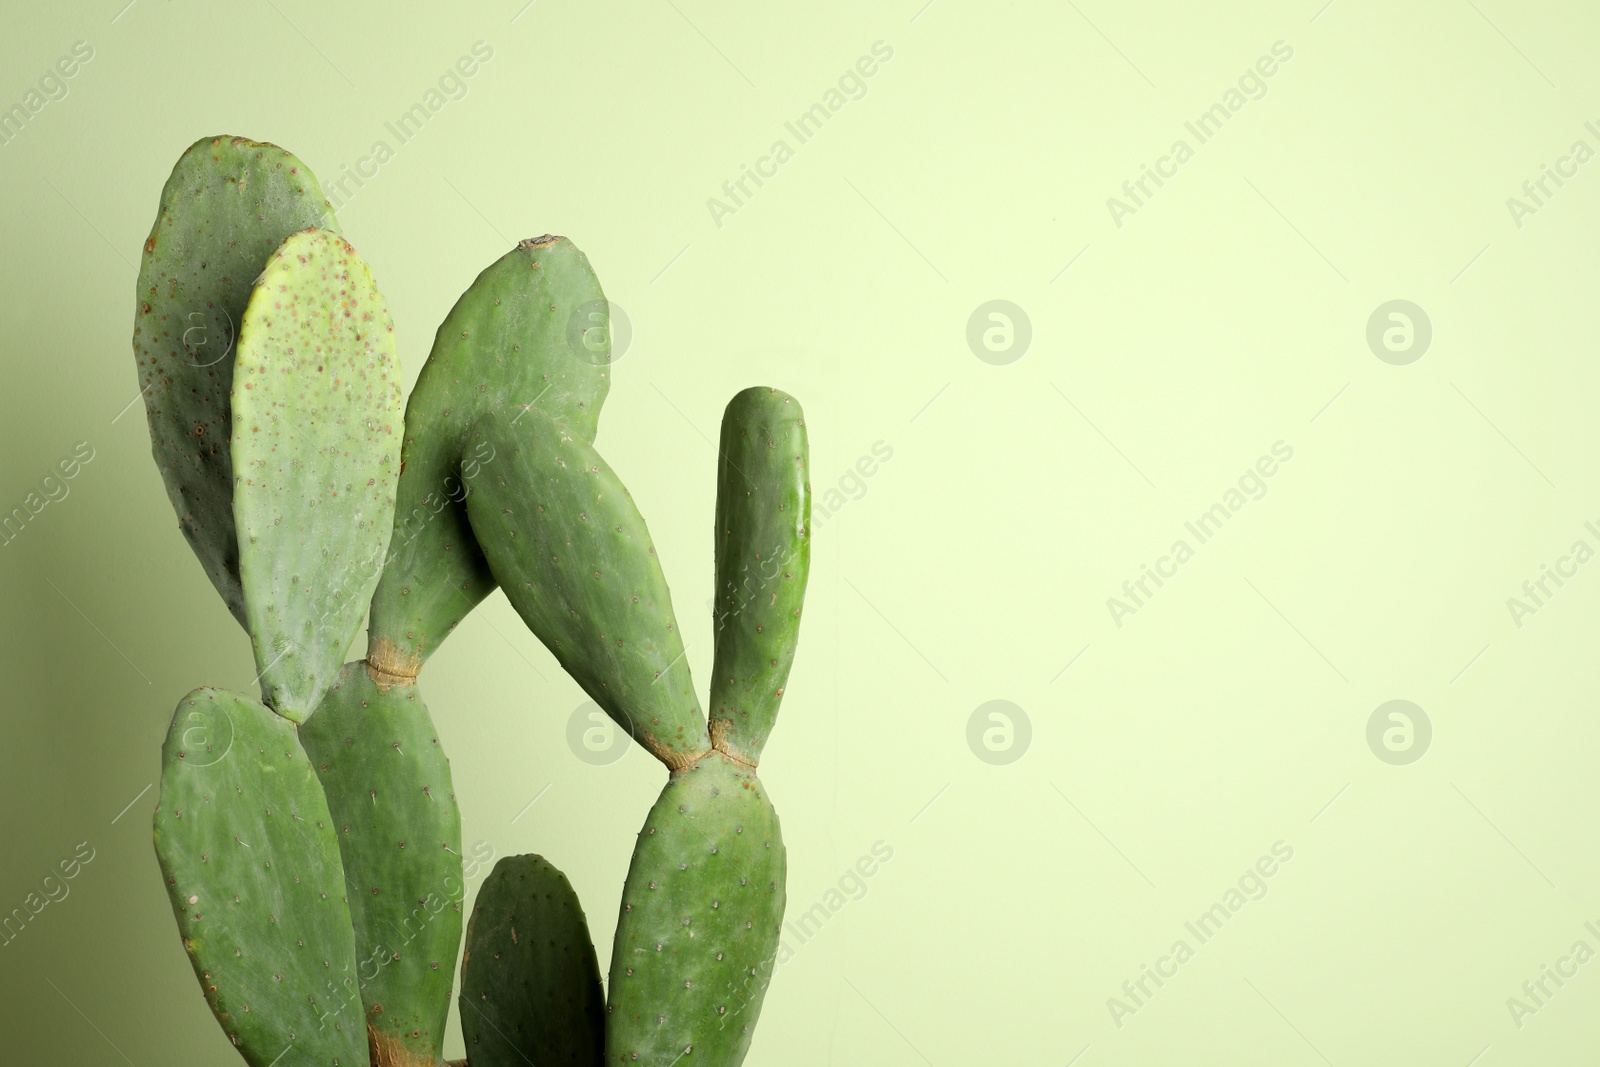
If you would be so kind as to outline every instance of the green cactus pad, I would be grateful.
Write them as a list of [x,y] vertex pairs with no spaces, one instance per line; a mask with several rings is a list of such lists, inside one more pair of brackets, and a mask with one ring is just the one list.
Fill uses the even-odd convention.
[[214,689],[196,689],[179,702],[163,748],[160,798],[154,818],[155,847],[184,944],[209,1006],[234,1045],[252,1067],[289,1063],[311,1067],[360,1067],[368,1062],[346,888],[335,831],[320,785],[291,724],[250,698]]
[[286,239],[261,272],[241,325],[232,395],[235,518],[248,623],[266,704],[297,723],[310,714],[339,670],[381,571],[392,525],[402,428],[399,370],[391,317],[366,265],[344,239],[322,230],[305,230]]
[[348,664],[299,734],[325,791],[349,883],[359,981],[372,1045],[385,1050],[384,1064],[436,1063],[440,1057],[453,983],[454,964],[461,941],[463,898],[460,817],[448,763],[416,685],[376,686],[362,662]]
[[563,872],[538,855],[522,855],[501,859],[479,890],[469,926],[461,973],[460,1017],[468,1058],[473,1067],[599,1067],[604,1055],[604,1003],[597,960],[580,902]]
[[229,444],[231,387],[237,336],[254,281],[273,251],[291,234],[308,227],[337,230],[333,211],[311,171],[293,155],[274,145],[233,137],[210,137],[196,142],[180,157],[161,194],[157,218],[144,247],[138,281],[133,344],[155,458],[182,531],[229,608],[242,625],[246,623],[232,504],[233,474]]
[[[480,473],[481,461],[465,444],[475,420],[490,410],[516,413],[528,404],[562,423],[581,441],[590,444],[608,387],[608,304],[586,256],[566,238],[547,236],[522,242],[482,272],[443,321],[407,406],[404,460],[390,558],[372,603],[368,659],[375,667],[402,678],[415,675],[424,659],[497,584],[471,535],[463,499]],[[596,327],[570,343],[568,330],[578,321]],[[597,337],[594,350],[580,342]]]
[[752,768],[712,752],[689,768],[672,775],[640,833],[626,881],[610,967],[606,1044],[609,1063],[671,1064],[679,1057],[700,1067],[736,1067],[744,1058],[775,962],[785,902],[786,861],[777,816]]
[[716,591],[714,614],[715,657],[710,696],[710,732],[716,747],[754,766],[773,727],[795,653],[810,562],[810,495],[806,428],[799,402],[777,389],[753,388],[738,393],[726,408],[721,431],[715,535]]
[[512,605],[570,675],[609,716],[670,767],[683,767],[710,749],[706,722],[695,694],[668,588],[643,518],[620,480],[591,445],[535,408],[509,415],[497,413],[482,418],[467,447],[485,446],[492,457],[466,501],[473,531]]

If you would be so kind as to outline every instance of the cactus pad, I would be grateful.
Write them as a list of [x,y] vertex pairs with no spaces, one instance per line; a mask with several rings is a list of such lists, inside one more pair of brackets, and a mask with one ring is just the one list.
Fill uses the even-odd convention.
[[715,554],[716,563],[715,656],[710,697],[710,730],[715,746],[754,766],[773,726],[796,649],[810,561],[810,497],[807,436],[799,403],[776,389],[752,388],[735,395],[724,413],[719,454]]
[[463,502],[485,461],[465,445],[476,418],[490,411],[518,412],[530,405],[566,426],[579,440],[590,444],[609,385],[608,368],[584,349],[582,359],[568,343],[568,325],[593,308],[609,308],[586,256],[565,238],[549,236],[524,241],[482,272],[443,321],[407,406],[404,458],[390,558],[373,601],[368,659],[375,667],[401,677],[414,676],[425,658],[497,583],[473,540]]
[[189,956],[209,1006],[234,1045],[252,1067],[289,1063],[311,1067],[360,1067],[367,1062],[346,888],[334,828],[321,788],[291,724],[252,699],[213,689],[196,689],[180,701],[164,745],[159,803],[154,819],[154,838],[169,896]]
[[288,235],[311,226],[337,230],[333,212],[311,171],[293,155],[276,146],[235,137],[211,137],[196,142],[180,157],[162,192],[156,221],[144,246],[138,282],[133,344],[155,458],[181,529],[230,611],[244,624],[245,612],[232,507],[233,475],[229,444],[231,387],[238,330],[255,280],[272,253]]
[[286,239],[261,272],[241,325],[232,395],[233,502],[248,623],[266,704],[297,723],[310,714],[339,670],[380,573],[391,531],[402,428],[400,383],[392,319],[368,269],[345,240],[327,231],[305,230]]
[[713,752],[685,770],[674,773],[644,822],[627,876],[610,969],[606,1046],[609,1063],[670,1064],[678,1057],[703,1067],[736,1067],[744,1058],[774,965],[785,902],[786,857],[776,814],[752,769]]
[[481,419],[468,447],[484,442],[495,457],[467,500],[472,529],[512,605],[570,675],[609,716],[670,767],[684,766],[709,749],[707,726],[694,690],[668,588],[644,521],[623,484],[596,451],[573,432],[534,408],[513,415],[491,414]]
[[599,1067],[604,1049],[604,1003],[597,960],[579,900],[563,873],[538,855],[522,855],[501,859],[480,888],[469,926],[461,976],[460,1018],[471,1067]]
[[299,734],[326,794],[349,884],[358,973],[370,1040],[386,1065],[435,1064],[440,1056],[462,926],[463,895],[460,818],[448,763],[416,685],[377,687],[361,662],[348,664]]

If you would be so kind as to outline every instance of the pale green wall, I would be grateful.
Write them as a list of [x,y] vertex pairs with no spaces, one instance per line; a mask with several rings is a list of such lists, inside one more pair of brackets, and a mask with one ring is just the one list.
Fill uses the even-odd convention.
[[[283,143],[332,184],[383,139],[394,152],[340,214],[392,304],[409,381],[458,292],[516,239],[555,231],[578,241],[633,324],[598,439],[651,523],[703,686],[710,663],[712,448],[722,404],[746,384],[783,386],[807,405],[816,491],[843,485],[860,496],[817,525],[806,634],[763,774],[784,820],[796,917],[880,842],[894,854],[777,975],[751,1065],[1035,1063],[1113,1065],[1581,1064],[1593,1057],[1600,963],[1586,964],[1518,1027],[1506,1001],[1581,940],[1600,951],[1600,865],[1594,850],[1600,565],[1583,567],[1519,626],[1506,602],[1579,539],[1600,550],[1595,309],[1600,162],[1590,163],[1520,221],[1506,202],[1579,139],[1600,150],[1600,17],[1576,2],[1050,3],[716,4],[703,0],[472,5],[233,5],[110,0],[10,10],[0,46],[0,107],[10,106],[80,40],[94,55],[0,152],[3,510],[20,504],[80,441],[94,457],[0,554],[7,734],[0,748],[0,912],[20,905],[81,841],[94,857],[0,955],[0,1059],[32,1065],[236,1063],[198,995],[163,895],[148,832],[161,739],[176,698],[199,683],[249,689],[249,648],[180,539],[147,448],[130,351],[136,261],[168,168],[196,136],[228,132]],[[605,767],[574,759],[564,738],[579,693],[497,595],[438,653],[423,681],[454,767],[469,844],[549,855],[584,898],[605,962],[631,842],[663,774],[638,750]],[[1433,727],[1424,759],[1392,766],[1367,748],[1368,718],[1390,699],[1415,701]],[[1396,298],[1424,308],[1433,338],[1421,360],[1394,366],[1368,350],[1368,317]],[[996,298],[1025,310],[1033,339],[1019,361],[995,366],[968,349],[968,316]],[[969,718],[991,699],[1023,708],[1032,736],[1024,758],[996,766],[969,751]],[[493,55],[407,144],[385,129],[480,40]],[[1293,53],[1206,145],[1184,129],[1278,42]],[[881,40],[893,54],[806,144],[785,128]],[[1293,853],[1207,944],[1184,930],[1278,842]],[[1293,453],[1207,544],[1184,530],[1280,441]],[[1119,628],[1105,602],[1181,537],[1195,553]],[[1182,136],[1195,154],[1118,227],[1106,202]],[[1107,1002],[1183,937],[1194,954],[1119,1027]],[[783,139],[792,151],[771,180],[718,219],[706,201]],[[876,447],[893,455],[856,483],[849,472]]]

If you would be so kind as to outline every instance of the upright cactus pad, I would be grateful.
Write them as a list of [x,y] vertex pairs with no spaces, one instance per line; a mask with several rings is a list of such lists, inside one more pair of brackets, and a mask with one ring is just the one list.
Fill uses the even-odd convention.
[[751,388],[736,395],[725,410],[719,452],[717,509],[715,533],[716,589],[714,616],[715,656],[710,695],[710,732],[717,747],[754,766],[774,723],[795,653],[810,562],[810,496],[807,437],[801,405],[786,393],[770,388]]
[[333,211],[313,175],[296,157],[274,145],[233,137],[209,137],[196,142],[179,159],[163,189],[156,220],[144,247],[138,282],[133,344],[155,458],[182,531],[233,615],[246,623],[232,507],[233,475],[229,445],[231,387],[237,338],[253,283],[272,252],[291,234],[308,227],[337,230]]
[[209,1006],[234,1045],[252,1067],[289,1063],[311,1067],[357,1067],[368,1062],[346,888],[334,826],[321,788],[291,724],[254,700],[214,689],[197,689],[179,702],[163,750],[160,798],[154,820],[155,846],[184,944]]
[[385,1067],[433,1066],[440,1058],[462,928],[463,896],[460,817],[448,763],[416,686],[377,686],[370,676],[365,663],[349,663],[299,734],[325,791],[349,885],[358,972],[370,1043]]
[[365,264],[342,237],[314,228],[287,237],[261,272],[241,324],[232,395],[233,504],[248,622],[266,704],[294,721],[303,721],[314,709],[343,662],[380,573],[391,532],[402,429],[399,371],[391,316]]
[[645,524],[626,488],[596,451],[569,428],[533,408],[513,415],[498,413],[482,417],[468,447],[483,441],[495,458],[467,500],[472,529],[512,605],[570,675],[609,716],[670,767],[683,767],[710,748],[706,722],[695,694],[668,588]]
[[480,888],[468,930],[461,974],[460,1020],[471,1067],[600,1067],[604,1051],[604,1001],[596,956],[580,903],[565,875],[539,855],[522,855],[501,859]]
[[670,1064],[678,1061],[716,1067],[734,1067],[743,1061],[775,961],[785,902],[786,858],[777,816],[752,768],[713,752],[690,767],[673,774],[641,830],[626,881],[610,969],[606,1043],[608,1063]]
[[443,322],[407,406],[404,460],[390,559],[373,601],[368,659],[374,666],[400,677],[414,676],[424,659],[497,583],[472,537],[463,500],[493,459],[466,447],[474,421],[487,412],[517,413],[529,406],[558,421],[583,443],[591,443],[609,383],[605,362],[579,357],[568,343],[568,325],[581,316],[604,313],[609,306],[586,256],[566,238],[547,236],[522,242],[479,275]]

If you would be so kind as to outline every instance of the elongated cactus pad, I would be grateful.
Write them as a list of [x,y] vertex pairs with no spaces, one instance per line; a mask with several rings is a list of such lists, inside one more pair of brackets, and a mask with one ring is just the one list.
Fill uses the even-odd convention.
[[500,860],[479,890],[469,927],[461,974],[460,1019],[471,1067],[599,1067],[604,1058],[604,1003],[597,960],[580,902],[564,874],[539,855],[520,855]]
[[300,734],[325,792],[349,884],[358,973],[370,1042],[384,1067],[436,1064],[440,1057],[462,927],[464,886],[462,876],[460,817],[448,763],[416,685],[377,687],[363,662],[348,663]]
[[610,967],[606,1044],[608,1063],[671,1064],[679,1057],[700,1067],[735,1067],[744,1059],[776,957],[785,902],[786,859],[777,816],[752,768],[713,752],[683,771],[674,772],[641,830],[626,881]]
[[715,657],[710,697],[710,730],[715,746],[754,766],[772,729],[795,653],[810,562],[810,496],[807,437],[800,404],[787,394],[770,388],[751,388],[736,395],[725,410],[719,453],[717,510],[715,532],[716,592],[714,615]]
[[368,1062],[345,882],[334,827],[321,788],[291,724],[251,698],[213,689],[196,689],[180,701],[163,748],[160,799],[154,819],[155,844],[180,932],[209,1007],[251,1067],[290,1063],[312,1067],[358,1067]]
[[[401,677],[414,676],[425,658],[497,583],[472,537],[463,500],[491,461],[466,446],[475,420],[491,410],[515,414],[528,405],[562,423],[580,440],[590,444],[609,384],[606,362],[569,345],[569,325],[578,319],[605,318],[609,307],[588,258],[566,238],[547,236],[521,243],[480,274],[443,321],[407,406],[404,460],[390,559],[373,601],[368,659],[375,667]],[[606,330],[596,329],[602,347],[609,351]]]
[[305,230],[286,239],[262,271],[242,320],[232,394],[233,505],[248,623],[266,704],[298,723],[314,709],[343,662],[380,573],[391,533],[402,429],[401,392],[392,319],[366,265],[343,238],[322,230]]
[[308,227],[337,230],[334,214],[314,176],[295,156],[274,145],[233,137],[209,137],[196,142],[180,157],[162,191],[157,218],[144,247],[138,282],[133,344],[155,458],[182,531],[233,615],[246,624],[232,505],[233,475],[229,444],[231,386],[238,333],[253,284],[272,252],[291,234]]
[[472,529],[512,605],[570,675],[609,716],[670,767],[682,767],[710,748],[706,722],[695,694],[668,588],[643,518],[620,480],[590,444],[536,408],[510,415],[498,413],[482,417],[468,447],[483,443],[493,457],[467,501]]

